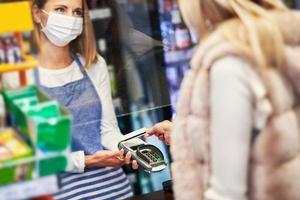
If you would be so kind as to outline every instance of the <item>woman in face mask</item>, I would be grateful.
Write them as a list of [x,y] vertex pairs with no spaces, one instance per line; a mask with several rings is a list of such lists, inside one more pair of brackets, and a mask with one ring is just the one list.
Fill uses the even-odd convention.
[[171,143],[171,152],[173,160],[172,167],[176,199],[197,200],[291,200],[300,199],[300,149],[299,138],[300,104],[299,98],[300,94],[300,66],[299,62],[300,52],[300,13],[289,9],[279,0],[179,0],[180,9],[187,24],[201,36],[201,42],[196,49],[191,64],[191,70],[186,76],[181,87],[181,93],[177,107],[177,114],[173,124],[167,121],[158,124],[148,130],[148,135],[156,135],[161,139]]
[[[36,26],[35,33],[36,42],[38,46],[38,56],[39,66],[34,72],[34,79],[41,89],[54,99],[58,100],[60,104],[64,106],[71,112],[73,117],[72,138],[72,152],[69,158],[68,173],[60,175],[62,185],[61,190],[55,197],[59,199],[122,199],[133,195],[129,182],[121,168],[122,165],[130,163],[131,154],[124,155],[124,151],[117,151],[117,145],[122,136],[119,130],[113,108],[110,92],[108,71],[104,60],[97,53],[91,23],[88,14],[87,6],[85,0],[32,0],[32,12]],[[135,160],[132,163],[133,168],[137,168],[137,164]]]

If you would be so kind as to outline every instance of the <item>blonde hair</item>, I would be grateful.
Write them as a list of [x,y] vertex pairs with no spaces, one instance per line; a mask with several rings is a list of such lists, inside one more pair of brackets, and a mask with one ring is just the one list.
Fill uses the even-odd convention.
[[[83,19],[83,31],[81,35],[70,43],[70,49],[71,53],[78,54],[82,55],[83,56],[85,60],[85,65],[84,63],[85,68],[87,68],[91,65],[96,63],[98,60],[98,55],[96,47],[96,43],[94,34],[91,21],[88,13],[88,9],[87,4],[85,0],[82,0],[83,4],[83,14],[84,12]],[[39,47],[40,39],[41,35],[40,24],[35,24],[34,35],[35,41],[37,45],[37,47]],[[49,0],[32,0],[32,7],[35,6],[40,9],[43,9],[45,5]]]
[[227,40],[228,40],[235,45],[248,56],[252,58],[253,62],[262,70],[268,67],[279,68],[283,66],[284,58],[284,40],[280,29],[278,25],[271,16],[270,11],[283,11],[288,10],[280,0],[262,0],[258,1],[254,0],[188,0],[179,0],[179,3],[184,19],[189,27],[194,27],[203,38],[210,35],[211,32],[218,31]]

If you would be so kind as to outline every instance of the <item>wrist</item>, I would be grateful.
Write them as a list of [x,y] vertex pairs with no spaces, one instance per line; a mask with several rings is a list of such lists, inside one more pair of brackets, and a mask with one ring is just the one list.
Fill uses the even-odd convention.
[[89,155],[85,156],[85,167],[87,168],[94,167],[95,166],[95,162],[94,155]]

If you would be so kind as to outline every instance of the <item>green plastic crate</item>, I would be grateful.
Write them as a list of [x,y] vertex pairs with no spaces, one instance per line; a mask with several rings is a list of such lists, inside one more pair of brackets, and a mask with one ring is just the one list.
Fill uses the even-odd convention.
[[14,112],[15,106],[13,102],[14,100],[18,100],[26,98],[35,97],[39,96],[37,94],[38,91],[36,87],[34,86],[30,86],[28,87],[11,90],[5,90],[5,89],[2,91],[7,109],[11,112]]
[[71,135],[70,137],[71,129],[71,120],[70,115],[63,110],[59,108],[58,102],[47,102],[45,103],[39,104],[25,111],[30,130],[30,133],[36,136],[34,139],[36,147],[39,151],[48,152],[57,152],[66,150],[69,146],[71,141]]
[[8,165],[4,165],[0,163],[0,178],[5,173],[7,175],[0,184],[6,184],[12,181],[18,181],[11,175],[16,174],[21,162],[24,166],[29,165],[29,170],[25,176],[26,180],[30,179],[33,177],[45,176],[61,172],[65,170],[67,166],[67,157],[70,152],[71,134],[72,119],[70,113],[60,106],[57,102],[52,100],[35,86],[29,86],[29,87],[13,90],[3,90],[2,92],[5,100],[6,106],[14,126],[26,141],[32,148],[34,152],[34,156],[30,159],[26,159],[14,161]]
[[35,147],[42,151],[62,151],[67,149],[71,141],[71,115],[56,102],[51,100],[48,96],[44,94],[35,86],[31,86],[26,88],[15,90],[4,90],[3,92],[6,104],[12,119],[12,122],[18,131],[23,134],[24,138],[30,145]]
[[40,177],[51,175],[56,173],[61,172],[65,170],[67,166],[67,160],[66,156],[62,155],[61,156],[57,156],[52,158],[45,159],[41,159],[39,162],[39,173],[38,171]]

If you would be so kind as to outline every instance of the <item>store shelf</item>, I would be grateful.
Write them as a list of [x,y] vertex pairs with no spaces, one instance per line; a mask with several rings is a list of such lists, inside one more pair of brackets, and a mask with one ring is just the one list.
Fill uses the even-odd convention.
[[28,1],[23,1],[25,2],[5,3],[1,3],[0,6],[0,32],[1,34],[5,33],[22,32],[30,31],[33,29],[32,14],[31,16],[30,2]]
[[193,54],[193,48],[191,48],[189,49],[173,51],[170,51],[165,53],[165,60],[166,64],[176,64],[180,62],[189,62]]
[[94,9],[89,11],[89,13],[91,20],[98,20],[110,18],[112,17],[112,12],[110,8],[103,8],[99,9]]
[[36,59],[29,55],[24,55],[22,57],[24,61],[19,63],[5,64],[0,64],[0,73],[15,71],[20,71],[30,69],[36,67],[38,63]]
[[[62,152],[52,153],[47,154],[37,153],[37,155],[30,157],[26,157],[22,159],[14,160],[10,162],[0,163],[0,168],[4,174],[1,178],[5,177],[9,179],[2,179],[2,184],[0,187],[0,200],[6,200],[29,199],[31,198],[56,193],[59,189],[58,179],[56,175],[52,175],[49,171],[44,172],[42,167],[47,166],[48,162],[52,161],[59,156],[65,156],[67,151]],[[24,52],[22,33],[32,31],[34,26],[32,19],[30,4],[30,1],[18,2],[0,3],[0,34],[7,38],[6,34],[16,37],[19,43],[22,52]],[[32,56],[23,54],[21,58],[22,62],[16,63],[12,63],[0,64],[0,73],[18,71],[21,85],[25,86],[27,82],[26,75],[26,70],[36,67],[38,64],[37,60]],[[29,180],[27,181],[20,181],[22,180]]]
[[58,191],[59,189],[57,175],[52,175],[54,176],[49,176],[29,181],[17,183],[5,186],[0,187],[0,194],[1,200],[10,200],[27,199],[38,196],[40,196],[48,194],[52,194]]
[[3,163],[0,163],[0,169],[3,168],[9,167],[13,167],[17,165],[22,165],[31,163],[41,161],[39,160],[52,159],[61,156],[66,156],[66,154],[64,153],[51,153],[43,154],[41,153],[37,156],[35,156],[27,158],[19,159],[15,161]]

